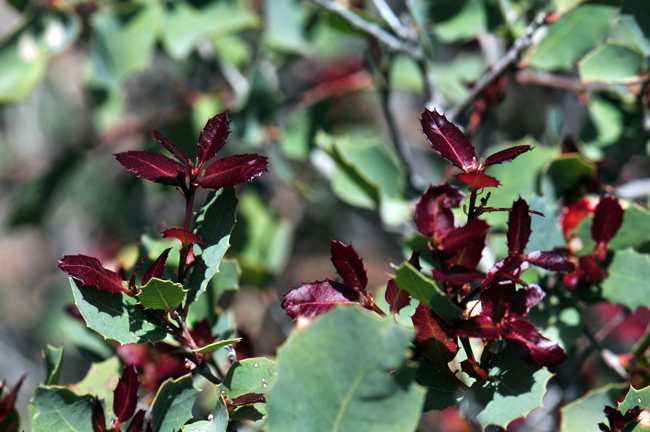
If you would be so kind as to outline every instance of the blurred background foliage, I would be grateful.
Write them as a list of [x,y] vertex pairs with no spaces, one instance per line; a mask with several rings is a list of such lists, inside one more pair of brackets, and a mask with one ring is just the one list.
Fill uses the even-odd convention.
[[[406,252],[419,242],[412,223],[414,201],[423,189],[448,178],[447,164],[430,150],[417,121],[423,106],[449,112],[470,137],[479,154],[486,156],[517,141],[535,145],[537,150],[489,172],[504,184],[491,199],[492,206],[507,207],[520,195],[554,211],[556,201],[569,202],[601,182],[613,186],[617,197],[638,201],[638,225],[650,222],[646,206],[650,189],[649,130],[647,98],[650,45],[650,11],[645,0],[389,0],[352,0],[348,2],[279,0],[3,0],[0,5],[0,375],[11,383],[28,372],[22,402],[42,378],[40,353],[46,342],[81,348],[67,351],[63,382],[74,382],[85,374],[80,361],[102,359],[102,344],[91,341],[63,311],[72,301],[65,276],[55,268],[61,255],[80,253],[99,257],[114,268],[131,268],[142,249],[153,260],[169,243],[158,238],[164,228],[177,226],[183,215],[182,200],[174,190],[145,182],[120,168],[110,154],[133,149],[159,149],[149,130],[157,128],[192,156],[200,128],[216,113],[227,109],[233,124],[225,155],[250,152],[271,156],[271,175],[238,189],[240,202],[227,271],[213,282],[216,297],[233,287],[219,302],[233,310],[246,355],[273,355],[293,326],[279,306],[279,296],[300,282],[336,276],[328,260],[330,237],[352,244],[364,259],[373,288],[384,289],[391,263],[401,263],[403,239]],[[494,82],[473,93],[473,86],[497,67],[511,47],[526,40]],[[644,308],[625,314],[626,334],[642,335],[650,315]],[[620,309],[594,310],[586,324],[594,329],[620,314]],[[552,227],[539,226],[540,241],[562,247],[564,239]],[[628,350],[635,338],[608,338],[603,341],[613,352]],[[452,430],[463,430],[449,414],[431,414],[423,423],[445,420]],[[602,368],[597,357],[582,370],[585,389],[603,382],[589,383],[592,368]],[[541,11],[547,12],[546,22],[530,36],[526,29]],[[357,26],[330,5],[337,5],[363,22]],[[504,227],[507,215],[492,216],[489,223]],[[632,245],[647,253],[649,236]],[[496,247],[484,253],[493,260],[501,254]],[[592,376],[607,383],[607,371]],[[390,46],[386,33],[402,45]]]

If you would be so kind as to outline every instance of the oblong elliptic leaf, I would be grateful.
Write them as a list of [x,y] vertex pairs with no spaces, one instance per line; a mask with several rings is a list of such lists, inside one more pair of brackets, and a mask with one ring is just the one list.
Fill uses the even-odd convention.
[[125,283],[120,276],[116,273],[103,267],[102,261],[93,257],[82,255],[67,255],[58,261],[58,267],[69,276],[79,281],[86,286],[93,286],[100,290],[112,293],[116,293],[125,291]]
[[285,295],[281,306],[294,320],[300,317],[309,318],[313,318],[328,311],[338,304],[354,304],[359,302],[360,298],[359,292],[343,284],[326,279],[325,281],[318,281],[311,283],[303,283],[299,287],[295,288]]
[[563,256],[556,252],[550,251],[534,251],[527,255],[526,260],[529,263],[547,270],[565,273],[571,273],[575,271],[575,265],[567,260]]
[[181,179],[185,179],[188,173],[186,167],[178,162],[161,154],[145,151],[129,151],[113,155],[116,160],[129,171],[135,173],[140,177],[151,181],[168,185],[177,185],[179,176]]
[[522,145],[518,146],[511,147],[493,154],[488,157],[485,162],[485,166],[488,167],[495,164],[500,164],[504,162],[510,162],[518,156],[524,153],[533,149],[534,147],[530,145]]
[[267,157],[256,154],[245,154],[243,155],[236,155],[223,159],[219,159],[210,165],[205,171],[202,177],[196,180],[196,183],[203,188],[217,190],[226,187],[233,187],[240,183],[251,182],[255,178],[269,173],[267,169],[269,165]]
[[466,172],[477,168],[476,163],[476,156],[474,147],[460,129],[447,119],[445,115],[438,114],[437,110],[432,111],[426,110],[420,114],[422,115],[421,121],[422,130],[434,150],[450,163]]
[[159,279],[163,279],[164,270],[166,265],[166,261],[169,253],[172,248],[168,248],[163,251],[153,264],[149,267],[144,276],[141,282],[142,285],[146,285],[151,278],[154,277]]
[[228,117],[227,112],[222,112],[211,118],[207,122],[203,130],[201,131],[198,146],[198,164],[201,165],[214,157],[222,149],[226,142],[228,136],[230,132],[229,127],[230,122]]
[[142,286],[138,294],[138,298],[141,305],[148,309],[155,309],[171,311],[175,309],[181,304],[185,297],[187,290],[183,288],[183,285],[167,280],[162,280],[154,277],[149,280],[146,285]]
[[140,385],[139,375],[134,365],[128,366],[124,365],[123,372],[113,393],[113,411],[117,417],[122,423],[129,419],[135,412],[138,400],[138,392]]
[[408,366],[408,349],[412,336],[412,330],[406,329],[390,319],[384,319],[360,308],[344,308],[338,307],[314,321],[311,326],[303,330],[295,331],[278,353],[277,361],[278,367],[276,380],[266,397],[269,407],[269,420],[267,428],[269,432],[324,432],[361,431],[365,432],[414,431],[418,423],[425,395],[423,389],[415,385],[415,371]]
[[399,313],[402,309],[410,304],[412,298],[408,291],[403,289],[399,288],[393,279],[388,280],[387,288],[385,294],[385,299],[389,306],[390,313]]
[[490,187],[500,187],[500,182],[494,178],[481,173],[463,173],[455,176],[457,180],[468,185],[474,189],[480,189]]
[[507,235],[508,255],[519,254],[523,254],[531,234],[531,228],[532,218],[528,212],[529,208],[525,200],[520,197],[517,201],[515,201],[509,214]]
[[509,331],[506,335],[506,343],[523,359],[533,365],[553,367],[567,360],[567,357],[563,349],[556,343],[551,341],[540,334],[538,329],[534,325],[527,321],[517,319],[509,322],[507,325]]
[[624,211],[619,202],[616,198],[610,195],[607,195],[601,198],[594,212],[594,217],[591,230],[593,239],[598,243],[608,243],[616,235],[622,224],[624,215]]
[[165,148],[175,157],[187,167],[191,167],[192,163],[188,156],[173,142],[168,138],[164,135],[155,129],[152,129],[152,135],[159,141],[161,145]]
[[368,283],[366,271],[363,265],[363,261],[358,255],[351,245],[347,246],[341,242],[331,239],[331,260],[338,273],[343,278],[343,283],[357,291],[364,291]]

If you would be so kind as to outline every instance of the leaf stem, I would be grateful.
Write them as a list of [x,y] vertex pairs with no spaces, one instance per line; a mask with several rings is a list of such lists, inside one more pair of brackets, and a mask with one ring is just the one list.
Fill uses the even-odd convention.
[[475,356],[468,337],[460,337],[461,342],[468,358],[474,362],[476,362]]
[[481,355],[480,363],[480,367],[486,371],[489,364],[491,356],[490,350],[493,345],[495,341],[495,339],[490,339],[486,344]]

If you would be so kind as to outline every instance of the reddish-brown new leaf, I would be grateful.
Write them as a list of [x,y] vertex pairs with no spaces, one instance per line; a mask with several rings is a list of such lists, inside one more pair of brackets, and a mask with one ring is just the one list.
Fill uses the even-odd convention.
[[96,396],[93,401],[92,408],[92,412],[91,416],[93,432],[107,432],[105,416],[104,409],[101,403]]
[[140,260],[136,268],[132,274],[130,279],[129,280],[129,288],[133,294],[137,292],[136,284],[136,280],[137,274],[142,266],[143,265],[145,256],[143,255]]
[[368,283],[367,275],[361,259],[351,245],[347,246],[341,242],[331,239],[331,260],[338,273],[342,278],[344,283],[351,288],[360,292],[364,291]]
[[462,285],[483,279],[486,275],[484,273],[476,271],[470,271],[465,268],[456,266],[451,268],[448,273],[444,274],[437,269],[433,269],[432,272],[434,280],[447,282],[456,285]]
[[161,254],[156,260],[148,269],[145,274],[141,282],[142,285],[146,285],[149,280],[153,277],[160,279],[164,279],[163,278],[164,271],[169,252],[172,248],[167,248],[169,249],[164,250]]
[[608,275],[607,271],[601,268],[597,260],[591,255],[580,257],[579,262],[580,269],[584,275],[586,280],[592,282],[598,282],[604,280]]
[[4,396],[2,396],[5,388],[6,388],[6,382],[0,382],[0,419],[6,418],[13,412],[15,408],[18,395],[21,387],[27,375],[23,375],[17,382],[11,390]]
[[128,428],[126,432],[142,432],[146,411],[142,409],[140,409],[135,415],[130,423]]
[[492,321],[488,315],[479,315],[455,323],[452,333],[456,336],[463,337],[475,337],[489,339],[499,336],[503,331],[500,326]]
[[455,176],[457,180],[468,185],[475,190],[490,187],[500,187],[500,182],[494,178],[490,176],[480,173],[463,173]]
[[423,350],[423,356],[433,363],[440,365],[445,365],[455,357],[458,351],[458,346],[456,342],[456,338],[451,336],[449,324],[434,312],[422,304],[419,304],[414,314],[411,318],[416,330],[416,340],[418,344]]
[[528,211],[529,207],[524,199],[520,198],[514,202],[510,212],[508,221],[507,242],[509,255],[522,254],[524,251],[531,234],[531,224],[532,220]]
[[58,268],[63,271],[71,277],[81,282],[83,285],[94,286],[101,290],[107,291],[113,293],[121,292],[125,291],[122,278],[116,273],[103,267],[102,262],[96,258],[83,255],[67,255],[58,261]]
[[517,157],[522,154],[533,149],[533,147],[529,145],[521,145],[519,146],[515,146],[498,152],[491,155],[487,158],[485,162],[485,166],[488,167],[495,164],[500,164],[504,162],[509,162]]
[[135,368],[132,364],[131,366],[124,366],[122,377],[120,378],[114,391],[113,410],[120,422],[124,422],[130,418],[135,412],[138,400],[138,392],[140,384],[139,376]]
[[194,243],[206,244],[201,237],[197,235],[183,229],[177,228],[166,229],[162,234],[162,238],[173,238],[177,239],[181,241],[184,247]]
[[443,241],[440,247],[448,255],[447,264],[452,266],[457,265],[472,270],[476,268],[482,256],[482,252],[485,246],[485,240],[489,226],[485,221],[478,219],[472,219],[465,225],[450,231]]
[[266,403],[266,399],[264,394],[252,393],[247,393],[236,398],[231,401],[228,405],[234,407],[259,403]]
[[467,359],[461,362],[461,369],[471,377],[480,380],[486,380],[488,375],[486,370],[480,368],[475,361],[470,359]]
[[164,135],[155,129],[152,129],[152,135],[159,141],[161,145],[165,148],[175,157],[187,167],[192,167],[192,163],[188,156],[174,143],[168,138]]
[[539,285],[531,284],[526,287],[520,289],[515,292],[509,304],[509,315],[518,318],[528,316],[530,308],[540,303],[546,295],[546,294]]
[[232,187],[244,182],[250,182],[255,178],[269,173],[267,169],[269,165],[267,161],[268,157],[256,155],[246,154],[244,155],[236,155],[226,158],[217,160],[205,170],[203,177],[197,179],[196,183],[203,188],[219,190],[224,187]]
[[385,299],[389,305],[391,313],[399,313],[402,309],[410,304],[412,298],[408,291],[399,288],[393,279],[388,280],[387,288],[385,294]]
[[436,110],[432,111],[426,110],[420,114],[422,115],[421,122],[422,130],[434,150],[450,163],[466,172],[476,169],[476,156],[474,147],[460,129],[447,119],[446,116],[439,114]]
[[550,251],[534,251],[527,255],[526,260],[529,263],[547,270],[565,273],[571,273],[575,272],[575,265],[567,260],[563,256],[556,252]]
[[188,172],[186,167],[178,162],[161,154],[144,151],[129,151],[113,155],[117,161],[129,171],[135,173],[140,177],[151,181],[168,185],[178,185],[180,180],[184,180],[187,176]]
[[584,198],[563,209],[561,217],[561,224],[564,235],[566,239],[569,239],[580,225],[594,209],[590,200],[586,198]]
[[203,130],[201,131],[198,146],[198,164],[201,165],[213,158],[221,150],[225,144],[228,136],[230,132],[229,127],[230,122],[228,117],[227,112],[222,112],[208,120]]
[[318,281],[311,283],[303,283],[298,287],[293,289],[283,297],[284,299],[281,305],[294,320],[300,317],[313,318],[322,314],[328,311],[338,304],[350,304],[359,303],[360,297],[359,292],[343,284],[326,279],[325,281]]
[[435,232],[441,238],[445,236],[450,230],[454,228],[454,217],[451,209],[459,207],[465,198],[465,196],[459,189],[447,184],[435,186],[430,186],[424,194],[422,194],[416,205],[415,216],[416,223],[419,231],[427,237],[432,238]]
[[516,287],[514,283],[496,283],[481,292],[481,315],[484,315],[490,318],[494,323],[498,323],[508,315],[510,311],[510,304],[516,292]]
[[594,218],[592,226],[592,238],[598,243],[608,243],[616,235],[622,224],[624,215],[624,211],[617,199],[610,195],[602,197],[594,212]]
[[514,320],[507,324],[508,333],[506,335],[506,342],[521,358],[534,365],[552,367],[557,365],[568,359],[564,351],[560,346],[541,335],[536,327],[528,321],[520,320]]

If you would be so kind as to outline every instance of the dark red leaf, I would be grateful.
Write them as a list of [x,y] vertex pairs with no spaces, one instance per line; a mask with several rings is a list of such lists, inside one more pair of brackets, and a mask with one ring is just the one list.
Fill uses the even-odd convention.
[[135,412],[138,400],[138,392],[140,384],[139,376],[134,366],[124,366],[123,373],[113,393],[114,395],[113,410],[120,422],[124,422],[130,418]]
[[101,290],[107,291],[112,293],[125,292],[124,286],[124,282],[120,276],[116,273],[103,267],[102,262],[96,258],[83,255],[66,255],[59,261],[58,268],[63,271],[71,277],[81,282],[83,285],[94,286]]
[[142,432],[146,411],[142,409],[140,409],[135,415],[130,423],[128,428],[126,432]]
[[156,260],[148,269],[143,278],[141,282],[142,285],[146,285],[149,280],[154,277],[162,280],[165,267],[169,252],[172,248],[167,248],[169,249],[164,250],[161,254]]
[[192,163],[188,156],[174,143],[168,138],[164,135],[155,129],[152,129],[152,134],[161,144],[165,148],[175,157],[187,167],[192,167]]
[[137,292],[136,281],[137,274],[139,271],[144,262],[144,255],[143,255],[136,268],[132,274],[130,279],[129,282],[129,288],[133,294]]
[[607,278],[608,274],[606,270],[602,269],[596,259],[592,255],[580,257],[579,263],[580,269],[583,273],[586,280],[592,282],[598,282],[603,280]]
[[504,162],[509,162],[517,157],[522,154],[533,149],[533,147],[529,145],[521,145],[519,146],[515,146],[498,152],[491,155],[487,158],[485,162],[485,166],[488,167],[495,164],[500,164]]
[[486,275],[484,273],[476,271],[470,271],[462,267],[454,266],[448,273],[444,274],[437,269],[433,269],[433,278],[437,281],[442,281],[450,283],[456,285],[462,285],[483,279]]
[[105,415],[103,406],[96,396],[93,401],[91,419],[92,417],[92,424],[93,432],[107,432]]
[[212,335],[212,327],[210,323],[207,318],[194,324],[192,329],[190,333],[197,346],[204,346],[208,345],[212,343],[216,340],[216,337]]
[[3,391],[6,386],[5,382],[0,383],[0,420],[9,416],[13,412],[16,407],[16,403],[20,389],[27,375],[23,375],[16,383],[12,389],[3,397]]
[[467,138],[456,125],[447,120],[446,116],[439,114],[434,108],[433,112],[426,109],[421,114],[422,116],[421,120],[422,130],[434,150],[450,163],[466,172],[477,169],[475,149]]
[[83,323],[85,323],[85,321],[78,308],[75,304],[70,304],[64,308],[64,310],[68,316],[79,321]]
[[[511,255],[500,261],[495,264],[481,284],[481,289],[484,289],[498,281],[509,280],[519,283],[517,277],[526,270],[529,266],[522,256],[518,255]],[[521,285],[526,285],[525,283],[521,282]]]
[[478,219],[471,219],[466,225],[452,230],[443,241],[440,248],[446,252],[449,256],[446,261],[450,265],[457,265],[472,270],[476,268],[482,256],[482,252],[485,246],[485,239],[489,226],[485,221]]
[[569,239],[580,225],[595,208],[592,204],[591,200],[585,198],[576,202],[568,207],[564,208],[561,217],[561,224],[564,235],[566,239]]
[[[603,422],[599,424],[600,429],[604,431],[619,432],[628,429],[624,428],[631,422],[635,422],[642,411],[639,405],[629,409],[624,415],[617,409],[610,406],[605,406],[604,413],[608,420],[609,426],[608,428]],[[645,430],[645,427],[641,428]]]
[[500,187],[500,182],[494,178],[490,176],[480,173],[462,173],[455,176],[457,180],[468,185],[475,190],[490,187]]
[[259,403],[266,403],[266,399],[264,394],[252,393],[247,393],[236,398],[231,401],[228,405],[234,407]]
[[196,243],[202,244],[206,244],[201,237],[188,231],[178,228],[172,228],[165,230],[162,234],[162,238],[174,238],[180,240],[185,248],[191,244]]
[[180,180],[184,180],[187,176],[188,172],[186,167],[178,162],[161,154],[144,151],[130,151],[121,153],[114,155],[118,162],[129,171],[135,173],[140,177],[151,181],[168,185],[178,185]]
[[557,365],[568,359],[564,351],[560,346],[541,335],[536,327],[528,321],[520,320],[515,320],[507,323],[508,332],[506,335],[506,342],[521,358],[534,365],[552,367]]
[[470,359],[466,359],[460,363],[461,365],[461,369],[471,377],[480,380],[486,380],[488,375],[486,370],[480,368],[476,362]]
[[229,127],[230,122],[228,117],[227,112],[222,112],[208,120],[203,130],[201,131],[198,146],[198,164],[202,165],[211,159],[222,149],[226,142],[228,136],[230,132]]
[[343,283],[359,292],[365,291],[368,283],[367,275],[361,259],[351,245],[347,246],[341,242],[331,239],[331,260],[338,273],[343,278]]
[[414,249],[411,256],[408,261],[416,270],[420,271],[422,268],[420,262],[420,252],[416,249]]
[[563,256],[556,252],[550,251],[534,251],[527,255],[526,260],[529,263],[547,270],[565,273],[571,273],[575,272],[575,265],[564,258]]
[[510,312],[510,316],[515,317],[523,317],[528,316],[530,308],[540,303],[546,295],[546,294],[541,287],[535,284],[531,284],[526,287],[517,290],[514,294],[509,305]]
[[456,338],[450,335],[450,325],[433,311],[422,304],[419,304],[414,314],[411,318],[413,322],[416,332],[416,340],[418,344],[423,350],[423,356],[434,364],[445,365],[455,357],[458,351],[458,346],[456,342]]
[[596,243],[608,243],[616,235],[622,224],[624,215],[624,211],[617,199],[610,195],[602,197],[594,212],[594,218],[592,226],[592,237]]
[[393,279],[389,279],[387,287],[385,294],[385,299],[390,307],[390,313],[400,313],[401,309],[409,305],[412,298],[408,291],[399,288]]
[[223,159],[219,159],[207,168],[204,173],[202,178],[197,179],[196,183],[200,186],[204,188],[217,190],[226,187],[233,187],[240,183],[246,182],[250,182],[255,178],[269,173],[267,169],[269,165],[267,161],[268,157],[263,156],[246,154],[244,155],[236,155]]
[[512,299],[516,292],[516,287],[514,283],[498,283],[491,285],[486,289],[481,292],[481,315],[484,315],[490,318],[494,323],[498,323],[509,313]]
[[474,337],[490,339],[498,336],[503,332],[499,325],[495,323],[486,315],[479,315],[454,323],[453,332],[452,332],[454,336],[465,337]]
[[507,242],[509,255],[519,254],[523,254],[531,233],[531,217],[528,212],[529,208],[525,200],[521,198],[514,202],[510,212],[508,221]]
[[416,205],[416,213],[415,218],[418,229],[424,236],[432,238],[435,232],[441,238],[445,236],[450,230],[454,228],[454,217],[451,209],[459,207],[465,198],[465,196],[459,189],[447,184],[443,184],[438,186],[430,186],[426,192],[422,194]]
[[326,279],[325,281],[317,281],[313,283],[303,283],[298,287],[293,289],[283,297],[284,299],[281,305],[294,320],[300,317],[313,318],[322,314],[333,308],[336,304],[349,304],[358,303],[360,299],[359,292],[343,284]]

